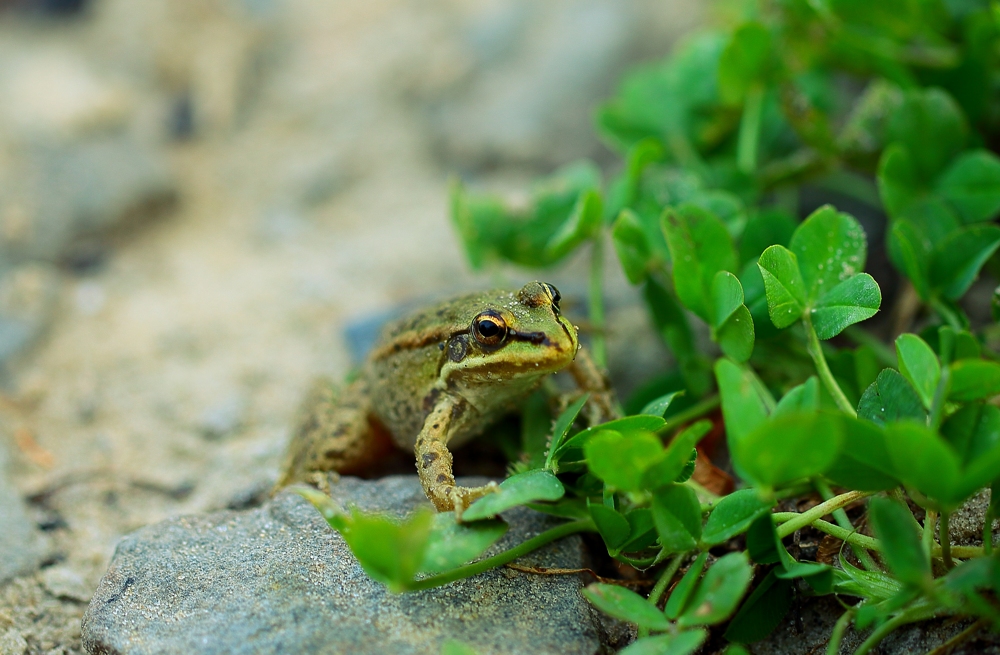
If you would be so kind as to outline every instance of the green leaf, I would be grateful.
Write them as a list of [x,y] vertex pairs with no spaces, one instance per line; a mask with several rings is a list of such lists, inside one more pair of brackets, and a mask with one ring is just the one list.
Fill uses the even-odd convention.
[[864,272],[849,278],[840,283],[819,298],[811,312],[811,319],[819,339],[824,340],[832,338],[849,326],[875,316],[881,304],[881,293],[878,285],[872,277]]
[[928,586],[931,581],[930,563],[924,555],[913,517],[907,509],[899,503],[882,497],[873,497],[869,506],[869,513],[876,536],[882,542],[883,548],[882,554],[893,574],[903,583],[914,586]]
[[818,379],[812,375],[807,381],[790,389],[779,401],[771,417],[776,417],[790,413],[809,412],[819,408],[819,386]]
[[932,181],[964,147],[967,141],[968,127],[961,110],[949,94],[940,89],[914,89],[905,93],[902,106],[891,116],[888,125],[888,141],[902,143],[912,155],[916,171],[922,180]]
[[739,245],[740,261],[744,263],[758,259],[761,253],[768,247],[775,244],[787,246],[797,225],[796,219],[786,212],[771,208],[762,208],[751,215],[748,221]]
[[691,488],[681,484],[672,484],[655,492],[653,496],[652,512],[654,521],[661,545],[668,552],[685,552],[695,548],[702,531],[700,504],[696,495]]
[[661,225],[669,247],[673,264],[673,276],[677,296],[686,307],[705,321],[711,324],[712,320],[710,313],[712,304],[711,287],[715,274],[720,270],[736,270],[737,258],[735,248],[726,227],[718,218],[704,210],[693,205],[685,204],[676,209],[667,208],[662,218]]
[[736,609],[748,587],[752,576],[752,569],[744,553],[730,553],[717,560],[709,569],[695,591],[684,613],[679,616],[677,622],[679,627],[687,627],[695,625],[713,625],[726,620]]
[[902,375],[893,369],[884,369],[875,381],[863,393],[858,406],[858,417],[882,425],[904,419],[925,420],[926,414],[918,394]]
[[925,408],[930,410],[941,375],[941,367],[936,355],[927,343],[914,334],[903,334],[898,337],[895,343],[900,372],[917,392]]
[[757,586],[754,591],[742,605],[730,623],[724,635],[727,640],[749,644],[764,639],[776,628],[791,607],[794,582],[776,577],[776,570],[772,570]]
[[734,462],[745,477],[754,484],[770,488],[802,478],[808,478],[822,473],[833,463],[839,452],[841,437],[838,423],[825,414],[796,412],[780,415],[760,426],[751,434],[733,445],[732,452]]
[[963,489],[958,493],[970,495],[1000,478],[1000,409],[994,406],[976,403],[965,406],[947,419],[941,430],[943,438],[951,444],[958,456],[963,469],[961,479]]
[[970,223],[994,219],[1000,211],[1000,158],[987,150],[973,150],[962,153],[940,177],[936,186],[938,192],[956,211],[964,223]]
[[628,512],[625,516],[630,528],[628,541],[622,546],[622,550],[628,552],[643,550],[656,542],[657,538],[652,510],[648,508],[637,508]]
[[639,414],[663,417],[673,401],[677,396],[683,394],[683,391],[674,391],[663,395],[646,404],[639,413]]
[[586,404],[590,397],[590,393],[586,393],[568,406],[559,416],[554,423],[552,436],[546,459],[546,464],[545,468],[551,469],[555,453],[558,451],[571,427],[582,409]]
[[729,104],[740,104],[751,87],[755,85],[761,85],[766,82],[775,66],[775,58],[770,33],[762,24],[755,22],[747,22],[736,29],[720,58],[718,75],[720,94],[723,100]]
[[880,197],[887,213],[894,218],[898,218],[923,196],[922,183],[915,163],[908,149],[899,144],[892,144],[884,150],[880,159],[877,174],[877,180]]
[[442,645],[441,655],[478,655],[476,650],[472,647],[458,640],[450,639]]
[[950,400],[961,402],[969,402],[991,398],[1000,393],[1000,364],[982,360],[964,359],[951,364],[951,388],[949,396]]
[[722,498],[712,511],[704,527],[702,538],[703,543],[710,546],[723,543],[747,530],[755,519],[769,512],[773,505],[772,501],[762,499],[755,489],[743,489],[734,492]]
[[739,362],[747,361],[752,353],[754,338],[754,325],[748,309],[743,304],[744,296],[742,287],[737,277],[728,271],[720,271],[714,276],[711,289],[711,325],[713,329],[713,337],[727,356]]
[[513,475],[502,482],[497,493],[493,493],[476,500],[462,515],[462,520],[468,522],[494,516],[503,511],[529,502],[540,501],[553,501],[562,498],[565,492],[563,485],[550,471],[543,469],[536,469]]
[[867,248],[865,235],[859,223],[850,215],[836,211],[832,206],[827,205],[813,212],[796,230],[791,239],[790,250],[796,257],[804,285],[806,303],[813,304],[839,284],[863,271],[866,262]]
[[801,275],[795,254],[783,246],[773,245],[763,252],[758,261],[758,266],[763,278],[768,307],[768,312],[773,324],[780,329],[790,326],[803,315],[806,303],[805,284]]
[[647,490],[654,490],[660,487],[675,482],[679,482],[693,455],[697,456],[694,449],[699,440],[708,433],[712,426],[711,421],[701,420],[684,429],[671,441],[663,455],[658,459],[650,464],[643,475],[643,487]]
[[634,212],[629,209],[623,209],[615,221],[611,229],[612,242],[627,278],[633,284],[640,284],[647,276],[652,252],[639,219]]
[[339,532],[347,529],[349,522],[349,514],[327,495],[315,488],[303,485],[296,485],[289,488],[289,490],[295,492],[309,502],[320,512],[331,528]]
[[391,592],[397,593],[408,589],[424,561],[434,513],[430,509],[421,508],[403,522],[376,514],[366,514],[352,509],[348,525],[341,533],[344,539],[366,573],[373,579],[387,586]]
[[702,629],[692,629],[680,632],[675,635],[671,634],[664,634],[641,638],[619,652],[619,655],[690,655],[696,652],[701,645],[707,638],[707,632]]
[[990,224],[976,224],[953,232],[940,243],[935,246],[931,254],[929,274],[930,283],[933,288],[941,289],[942,295],[951,300],[957,300],[963,296],[979,275],[979,270],[1000,246],[1000,227]]
[[587,506],[591,516],[610,553],[614,553],[627,543],[631,531],[631,527],[626,518],[615,510],[598,503],[592,503]]
[[687,388],[693,395],[698,396],[706,392],[709,387],[708,364],[699,353],[686,314],[670,293],[653,279],[648,278],[643,289],[644,298],[658,332],[679,363]]
[[666,421],[660,417],[639,414],[635,416],[630,416],[587,428],[574,435],[560,444],[557,450],[557,454],[576,449],[582,449],[597,434],[604,431],[614,431],[624,434],[631,434],[637,432],[655,432],[666,426]]
[[888,489],[898,486],[899,482],[886,442],[886,436],[882,429],[868,421],[841,414],[835,418],[841,425],[842,442],[840,452],[830,467],[824,472],[824,476],[839,486],[862,491],[874,491]]
[[604,613],[615,618],[633,623],[641,627],[652,630],[665,631],[670,629],[671,625],[662,612],[633,591],[617,585],[594,583],[586,587],[582,592],[588,601]]
[[507,532],[508,525],[501,520],[487,521],[479,521],[472,523],[457,523],[454,513],[445,512],[434,515],[433,525],[419,570],[424,573],[438,573],[454,569],[476,558]]
[[747,532],[746,541],[746,551],[751,560],[759,564],[772,564],[780,561],[778,549],[782,547],[776,531],[772,514],[768,513],[761,516],[754,520]]
[[946,505],[953,505],[963,500],[960,465],[958,457],[945,441],[925,426],[917,423],[902,422],[887,426],[886,442],[895,471],[896,476],[905,483],[915,488],[923,494]]
[[911,222],[904,220],[897,220],[892,223],[889,233],[888,246],[889,256],[895,267],[909,279],[920,297],[926,300],[930,297],[930,282],[929,278],[931,247],[920,232]]
[[755,337],[755,330],[753,320],[749,310],[741,304],[734,313],[716,330],[715,338],[724,354],[737,362],[746,362],[752,355]]
[[676,620],[687,608],[693,592],[699,580],[708,556],[708,552],[703,552],[693,561],[685,574],[675,586],[668,598],[664,612],[669,619]]
[[643,488],[643,474],[664,455],[664,450],[660,440],[654,433],[641,431],[633,432],[626,435],[613,430],[603,430],[588,441],[584,447],[585,454],[590,471],[614,489],[625,491],[638,491]]
[[554,262],[563,258],[581,243],[593,237],[601,227],[603,209],[601,195],[595,190],[589,190],[580,195],[569,216],[557,232],[553,234],[545,245],[544,256],[546,260]]
[[722,408],[728,443],[731,447],[743,439],[767,419],[767,410],[749,374],[742,368],[728,359],[718,359],[715,365],[715,371],[721,396]]

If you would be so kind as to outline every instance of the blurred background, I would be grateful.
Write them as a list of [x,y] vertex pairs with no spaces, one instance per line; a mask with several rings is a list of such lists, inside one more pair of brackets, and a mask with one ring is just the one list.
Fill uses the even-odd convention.
[[[591,128],[592,108],[631,62],[667,54],[676,38],[704,19],[697,0],[352,0],[0,0],[0,645],[20,637],[31,652],[80,653],[79,619],[122,534],[168,516],[248,505],[270,487],[282,457],[293,413],[310,378],[321,373],[344,375],[353,363],[345,335],[391,307],[476,286],[524,283],[523,273],[470,274],[448,220],[448,180],[455,174],[471,185],[506,190],[524,189],[531,178],[581,156],[608,165],[611,159]],[[627,284],[610,279],[609,302],[620,304],[617,348],[664,352],[645,328],[645,310],[615,297]],[[553,279],[571,297],[585,290],[582,262],[573,262]],[[645,355],[645,365],[656,371],[663,363]]]

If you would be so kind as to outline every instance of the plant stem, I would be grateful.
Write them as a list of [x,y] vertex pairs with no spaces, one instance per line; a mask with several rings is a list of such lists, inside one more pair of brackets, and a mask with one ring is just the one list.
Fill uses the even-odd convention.
[[[776,530],[780,539],[788,536],[796,531],[813,523],[824,516],[834,511],[863,498],[870,496],[875,492],[852,491],[834,497],[802,513],[796,513],[795,517],[779,526]],[[847,533],[853,532],[853,525],[850,529],[842,528]]]
[[922,545],[925,552],[925,556],[929,559],[932,555],[935,546],[934,539],[934,525],[937,519],[937,512],[930,509],[926,509],[922,537]]
[[854,653],[854,655],[865,655],[890,633],[903,625],[933,617],[937,606],[928,607],[925,603],[911,608],[895,616],[876,628]]
[[719,394],[714,394],[699,401],[695,404],[667,418],[664,426],[657,431],[660,434],[665,435],[670,433],[674,430],[714,410],[722,403]]
[[[674,577],[687,553],[679,553],[672,558],[670,562],[665,568],[650,593],[648,598],[648,602],[657,608],[660,599]],[[648,628],[640,627],[638,633],[639,638],[648,636],[649,632]]]
[[591,253],[591,263],[589,285],[588,289],[589,313],[590,322],[593,328],[591,339],[591,349],[592,357],[596,365],[603,370],[607,365],[605,337],[605,322],[603,302],[603,230],[594,237]]
[[753,174],[757,166],[757,154],[759,141],[764,95],[764,88],[760,85],[754,85],[747,93],[744,104],[739,130],[737,148],[737,166],[740,171],[747,174]]
[[[851,545],[856,545],[869,550],[880,552],[882,548],[880,543],[876,539],[863,535],[852,530],[847,530],[824,520],[816,519],[810,523],[810,526],[824,533],[846,542]],[[799,513],[791,512],[787,513],[772,513],[773,518],[780,523],[786,523],[801,516]]]
[[[864,549],[853,544],[852,549],[856,556],[864,567],[869,571],[878,570],[875,563]],[[846,530],[855,531],[855,527],[851,522],[844,509],[839,508],[831,512],[838,526]],[[826,502],[835,497],[828,484],[822,480],[818,479],[813,482],[815,487]]]
[[414,581],[408,586],[407,591],[420,591],[436,587],[484,572],[512,561],[537,549],[546,544],[566,536],[581,532],[596,531],[596,527],[591,519],[584,519],[558,525],[510,549],[491,557],[468,564],[446,572]]
[[931,429],[937,431],[941,424],[946,397],[950,388],[950,369],[947,365],[942,367],[940,380],[935,391],[930,413],[928,417],[928,424]]
[[837,383],[825,359],[821,344],[813,326],[808,313],[803,316],[803,322],[806,330],[807,342],[807,351],[813,360],[820,378],[823,383],[839,408],[847,414],[853,417],[857,416],[855,409]]
[[826,652],[826,655],[839,655],[843,636],[856,611],[855,608],[850,608],[843,613],[837,620],[831,633],[830,638]]
[[950,570],[955,566],[954,562],[952,558],[949,528],[950,515],[948,511],[942,511],[940,515],[939,524],[939,541],[941,549],[942,558],[946,569]]
[[[952,558],[969,559],[977,557],[981,557],[985,555],[985,548],[981,546],[950,546],[950,551]],[[932,549],[931,555],[934,557],[943,557],[943,550],[940,545],[935,545]]]

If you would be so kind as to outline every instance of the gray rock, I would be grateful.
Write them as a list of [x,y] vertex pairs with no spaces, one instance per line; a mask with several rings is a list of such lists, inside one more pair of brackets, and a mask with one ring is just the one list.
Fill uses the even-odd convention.
[[6,456],[0,443],[0,584],[15,577],[33,572],[38,566],[46,554],[47,544],[30,520],[24,503],[20,495],[8,482],[6,476]]
[[[148,527],[123,539],[83,619],[83,642],[90,653],[126,654],[177,652],[224,653],[439,653],[444,641],[457,638],[484,653],[594,653],[602,650],[600,624],[579,593],[582,582],[577,576],[538,576],[502,568],[440,588],[413,594],[393,595],[366,576],[339,535],[329,529],[317,512],[298,496],[284,492],[259,509],[245,512],[222,511],[208,516],[179,518]],[[426,502],[414,476],[367,481],[345,478],[333,488],[335,499],[368,510],[380,509],[400,514]],[[582,541],[571,537],[525,558],[524,564],[554,567],[579,567],[582,563]],[[546,528],[549,518],[523,509],[506,515],[512,529],[496,547],[507,547]]]
[[89,602],[93,589],[88,586],[81,575],[67,566],[54,566],[45,569],[40,573],[41,581],[46,591],[56,598],[81,602]]
[[174,180],[165,159],[155,150],[141,145],[125,135],[112,135],[71,142],[31,142],[17,146],[8,158],[9,164],[0,168],[0,258],[16,263],[31,260],[53,261],[72,257],[74,248],[87,247],[86,241],[130,222],[171,201],[175,194]]
[[52,266],[38,264],[27,264],[8,271],[0,277],[0,363],[4,363],[33,344],[47,329],[54,317],[60,288],[59,274]]

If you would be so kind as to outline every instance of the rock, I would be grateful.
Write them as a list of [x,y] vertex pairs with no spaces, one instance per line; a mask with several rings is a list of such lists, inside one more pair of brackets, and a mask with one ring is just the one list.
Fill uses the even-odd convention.
[[47,546],[44,539],[29,519],[25,505],[20,495],[8,482],[6,476],[7,464],[5,454],[0,443],[0,583],[21,575],[29,574],[37,568],[46,554]]
[[56,598],[81,602],[88,602],[92,595],[92,590],[78,573],[66,566],[53,566],[43,570],[41,574],[41,581],[45,589]]
[[14,147],[6,163],[0,157],[0,257],[15,262],[34,260],[52,261],[72,258],[73,247],[87,246],[87,242],[113,228],[119,228],[172,201],[175,195],[173,176],[162,154],[125,136],[105,136],[67,144],[35,142]]
[[59,273],[51,266],[39,264],[27,264],[9,271],[0,277],[0,364],[4,363],[34,343],[46,330],[54,317],[60,288]]
[[[297,495],[284,492],[259,509],[174,519],[142,529],[123,539],[83,619],[83,642],[90,653],[127,654],[170,652],[231,653],[439,653],[444,642],[455,638],[485,653],[594,653],[602,650],[600,625],[579,591],[583,582],[576,576],[538,576],[502,568],[440,588],[413,594],[393,595],[363,572],[339,535],[329,529],[317,512]],[[426,502],[415,476],[393,476],[370,482],[345,477],[333,490],[335,499],[368,510],[382,509],[400,514]],[[582,541],[571,537],[527,557],[523,563],[551,567],[581,567]],[[512,528],[499,545],[507,547],[545,529],[549,518],[521,509],[505,515]]]
[[4,632],[0,632],[0,655],[22,655],[28,650],[28,645],[26,641],[19,631],[12,627]]
[[203,437],[207,439],[220,439],[236,431],[244,424],[249,406],[249,402],[244,394],[237,392],[231,392],[206,408],[199,417],[198,428]]

